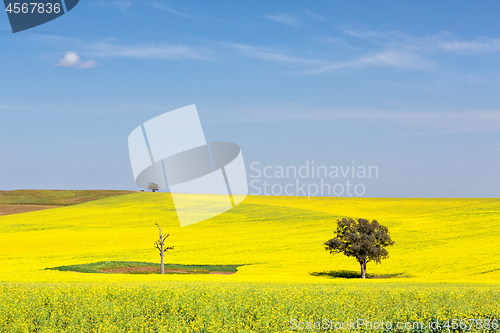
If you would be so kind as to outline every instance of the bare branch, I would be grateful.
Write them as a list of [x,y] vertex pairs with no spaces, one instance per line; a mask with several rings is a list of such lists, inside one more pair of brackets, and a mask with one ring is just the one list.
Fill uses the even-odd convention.
[[164,253],[169,250],[173,250],[174,249],[173,245],[172,247],[166,247],[165,245],[165,241],[169,234],[162,236],[162,230],[157,221],[155,224],[158,227],[159,231],[159,239],[154,243],[155,247],[159,250],[159,252],[161,259],[161,274],[164,274]]

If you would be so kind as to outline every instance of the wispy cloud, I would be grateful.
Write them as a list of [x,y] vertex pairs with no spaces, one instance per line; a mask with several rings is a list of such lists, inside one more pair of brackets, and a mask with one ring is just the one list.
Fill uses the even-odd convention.
[[500,39],[496,38],[479,38],[481,39],[470,41],[459,41],[461,40],[453,41],[443,41],[441,44],[441,48],[446,51],[464,53],[475,53],[492,52],[496,52],[500,51]]
[[94,60],[91,60],[83,62],[81,60],[79,56],[73,51],[70,51],[66,52],[63,58],[60,62],[55,65],[56,66],[64,67],[69,68],[69,67],[80,68],[84,69],[87,68],[93,68],[100,65]]
[[342,32],[349,36],[366,40],[377,44],[397,46],[402,49],[403,48],[424,53],[437,52],[442,51],[456,53],[473,53],[496,52],[500,51],[500,38],[481,37],[470,40],[465,40],[449,32],[441,32],[433,35],[417,37],[405,33],[401,31],[391,31],[385,32],[347,29],[343,29]]
[[500,39],[492,38],[480,38],[472,40],[463,40],[450,33],[446,32],[428,36],[418,37],[412,36],[399,31],[382,32],[374,31],[359,31],[351,29],[345,29],[341,31],[346,35],[358,39],[363,39],[372,43],[372,46],[350,47],[345,39],[338,37],[325,37],[317,39],[323,44],[334,44],[338,45],[336,52],[339,48],[346,51],[341,58],[337,52],[332,58],[328,58],[328,53],[322,52],[317,52],[321,57],[310,56],[311,52],[307,56],[293,55],[267,48],[240,44],[230,45],[246,56],[258,59],[263,61],[280,63],[284,65],[293,63],[304,66],[297,68],[297,73],[309,75],[321,74],[349,68],[358,69],[370,67],[380,67],[426,71],[435,70],[441,66],[439,55],[452,53],[457,54],[476,54],[488,52],[500,52]]
[[300,73],[305,74],[318,74],[325,73],[345,68],[380,67],[388,67],[414,69],[422,69],[431,68],[435,63],[425,58],[410,52],[395,50],[387,50],[366,55],[346,61],[335,61],[301,57],[289,55],[272,49],[239,44],[226,44],[239,51],[246,56],[261,60],[261,61],[274,62],[284,64],[293,64],[302,65],[302,69],[300,69]]
[[255,58],[263,61],[267,61],[283,63],[306,64],[326,64],[325,62],[317,60],[304,58],[288,55],[278,51],[269,48],[257,47],[241,44],[224,44],[230,47],[249,57]]
[[87,52],[88,54],[101,57],[122,57],[131,58],[154,59],[198,59],[196,60],[206,59],[206,56],[201,48],[199,48],[183,45],[175,45],[164,43],[155,44],[155,43],[135,45],[123,45],[107,42],[101,42],[93,44],[89,44]]
[[153,8],[168,12],[176,15],[182,17],[192,17],[192,16],[179,11],[172,8],[163,3],[158,2],[154,1],[150,1],[149,3]]
[[432,62],[416,54],[395,49],[390,49],[370,55],[362,57],[354,62],[364,65],[383,66],[395,67],[402,68],[411,68],[422,69],[430,67],[432,64]]
[[73,48],[78,49],[81,54],[98,58],[106,57],[108,58],[115,57],[141,59],[179,60],[185,59],[200,60],[205,60],[213,58],[211,49],[206,47],[191,46],[165,43],[143,43],[131,45],[129,44],[121,44],[113,39],[109,39],[95,42],[89,42],[71,38],[56,36],[37,35],[36,37],[39,41],[52,44],[52,45],[66,48],[70,46]]
[[413,111],[373,110],[335,110],[331,111],[320,111],[295,114],[295,120],[349,120],[375,122],[381,122],[389,124],[401,124],[406,126],[423,128],[447,132],[478,132],[483,133],[487,132],[500,131],[500,111],[490,110],[450,111]]
[[408,37],[399,31],[393,31],[385,32],[365,30],[358,30],[350,28],[341,28],[340,31],[344,34],[349,36],[358,38],[372,41],[379,40],[391,40],[397,38]]
[[317,39],[322,43],[327,44],[342,44],[343,46],[347,46],[345,39],[338,37],[321,37]]
[[298,19],[293,15],[289,14],[278,14],[274,15],[267,15],[263,17],[266,18],[281,24],[292,26],[296,26],[300,23]]
[[[207,46],[175,44],[164,42],[127,44],[111,39],[91,42],[56,36],[39,35],[34,37],[65,49],[70,48],[79,50],[79,54],[95,58],[104,57],[115,57],[139,59],[181,60],[211,60],[227,58],[229,49],[236,51],[228,55],[234,57],[252,58],[260,61],[278,64],[294,75],[312,75],[325,74],[347,69],[357,70],[376,67],[433,72],[446,66],[445,59],[456,54],[475,56],[488,52],[500,52],[500,39],[492,38],[481,38],[466,40],[447,32],[426,36],[417,37],[398,31],[383,32],[371,31],[359,31],[351,29],[344,29],[342,38],[336,36],[316,38],[318,49],[310,46],[306,49],[270,47],[240,43],[222,43],[212,42]],[[351,47],[352,39],[365,39],[368,43],[359,43]],[[82,64],[83,68],[95,66],[94,62]],[[485,82],[480,78],[474,78],[475,82]],[[67,63],[61,60],[60,67]]]
[[434,65],[432,61],[411,53],[403,52],[395,50],[388,50],[386,51],[380,52],[361,57],[347,62],[333,62],[325,66],[315,69],[311,69],[306,72],[308,74],[320,74],[346,68],[380,67],[388,67],[404,69],[429,69]]
[[304,107],[299,105],[288,105],[283,107],[275,106],[243,107],[235,105],[227,110],[219,108],[219,123],[249,123],[258,122],[269,123],[289,121],[293,122],[312,121],[349,121],[391,125],[402,126],[429,133],[450,133],[469,132],[484,133],[500,131],[500,110],[481,110],[447,111],[436,110],[424,111],[410,111],[375,109],[337,109]]
[[286,14],[280,13],[272,15],[266,15],[262,17],[284,25],[293,26],[299,26],[301,23],[301,21],[313,20],[318,21],[325,21],[324,17],[316,13],[312,12],[308,10],[303,11],[303,12],[295,14]]
[[324,21],[325,19],[324,17],[316,13],[309,11],[310,10],[305,10],[304,13],[304,15],[317,21]]
[[127,10],[127,9],[133,5],[132,1],[111,1],[110,4],[115,7],[117,8],[124,13],[128,13]]

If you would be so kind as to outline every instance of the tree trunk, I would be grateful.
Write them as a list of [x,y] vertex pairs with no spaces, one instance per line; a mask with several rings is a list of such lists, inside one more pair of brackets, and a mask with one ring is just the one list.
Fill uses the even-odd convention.
[[161,275],[165,274],[164,263],[164,255],[165,251],[171,250],[175,247],[169,247],[164,245],[165,240],[169,235],[170,234],[166,234],[164,237],[162,234],[162,230],[158,223],[156,223],[157,226],[159,230],[159,240],[154,243],[156,248],[159,250],[161,259]]
[[366,278],[366,259],[365,259],[361,261],[360,260],[361,272],[361,278],[364,279]]
[[[164,272],[164,240],[162,236],[162,231],[158,224],[157,225],[159,229],[159,243],[160,247],[159,248],[161,260],[161,273],[163,276]],[[157,246],[158,248],[158,245]]]
[[165,274],[164,267],[164,252],[163,243],[162,241],[160,254],[161,256],[161,274],[163,275]]

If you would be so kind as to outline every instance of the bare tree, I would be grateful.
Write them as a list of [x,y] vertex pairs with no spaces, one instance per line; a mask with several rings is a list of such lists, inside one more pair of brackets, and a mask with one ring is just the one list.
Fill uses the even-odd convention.
[[156,248],[159,250],[161,259],[161,274],[165,274],[164,265],[164,255],[166,251],[171,250],[175,247],[171,246],[173,247],[166,247],[164,243],[166,238],[170,235],[168,233],[164,236],[162,236],[162,230],[158,223],[156,221],[155,225],[158,227],[159,231],[159,240],[158,240],[154,243]]

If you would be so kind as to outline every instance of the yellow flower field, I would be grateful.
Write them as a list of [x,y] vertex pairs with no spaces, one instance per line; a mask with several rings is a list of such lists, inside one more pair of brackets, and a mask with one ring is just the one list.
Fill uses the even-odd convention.
[[[468,325],[466,331],[498,331],[498,321],[500,292],[497,288],[484,287],[406,285],[398,287],[387,285],[379,285],[369,288],[365,284],[355,285],[236,283],[171,282],[165,285],[151,284],[44,285],[0,286],[0,315],[0,332],[217,332],[287,332],[306,331],[310,332],[339,331],[369,332],[379,323],[384,322],[384,328],[390,322],[392,327],[391,332],[449,332],[445,325]],[[439,323],[441,329],[428,330],[430,323]],[[341,324],[352,329],[337,329]],[[313,328],[316,324],[316,329],[306,329],[308,322]],[[406,329],[403,325],[410,325],[412,329]]]
[[[329,282],[327,278],[312,276],[311,273],[345,270],[358,271],[360,267],[355,260],[341,255],[330,256],[322,244],[333,236],[336,218],[359,217],[377,220],[388,227],[396,244],[389,248],[390,257],[378,265],[368,263],[368,274],[396,274],[390,281],[414,280],[427,282],[436,281],[463,282],[467,281],[496,282],[500,277],[500,264],[495,256],[500,250],[500,227],[498,223],[500,204],[499,199],[404,199],[366,198],[313,198],[249,196],[237,207],[212,219],[182,228],[178,224],[174,207],[168,193],[138,193],[99,200],[62,208],[0,217],[0,282],[71,282],[189,280]],[[186,264],[244,264],[233,276],[132,276],[101,274],[83,274],[43,270],[48,267],[111,260],[159,262],[159,255],[152,245],[158,236],[154,222],[159,222],[165,231],[172,235],[166,241],[176,249],[167,253],[166,262]]]
[[[295,332],[305,325],[332,325],[352,320],[430,323],[437,320],[448,327],[439,330],[426,328],[392,329],[386,331],[423,332],[460,331],[459,323],[473,325],[461,331],[498,331],[495,324],[500,317],[500,264],[496,256],[500,249],[498,220],[500,208],[499,199],[398,199],[376,198],[314,198],[249,196],[236,208],[209,220],[180,228],[169,193],[133,193],[61,208],[0,217],[0,332]],[[333,236],[336,219],[344,217],[375,219],[388,227],[396,244],[388,249],[390,256],[379,265],[368,263],[367,274],[391,278],[366,280],[329,278],[331,272],[360,271],[356,260],[341,255],[330,256],[322,244]],[[166,263],[191,264],[241,264],[234,275],[177,274],[160,275],[94,274],[45,270],[50,267],[106,261],[134,261],[159,262],[158,251],[152,246],[157,236],[156,221],[170,234],[167,244],[176,248],[166,254]],[[367,328],[345,329],[315,326],[306,331],[372,331]]]

